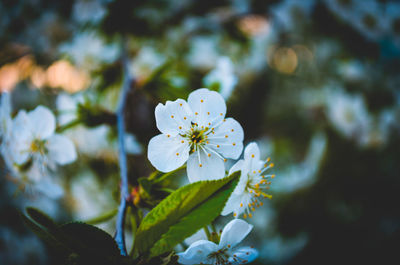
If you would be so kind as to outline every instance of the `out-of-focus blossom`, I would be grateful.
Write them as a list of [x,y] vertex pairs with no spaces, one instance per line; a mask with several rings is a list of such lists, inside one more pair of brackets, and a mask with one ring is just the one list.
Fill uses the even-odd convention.
[[371,118],[366,107],[364,99],[361,95],[351,95],[338,88],[335,88],[327,91],[326,103],[327,117],[337,131],[346,137],[351,138],[362,144],[366,143],[368,133],[371,125]]
[[226,109],[226,105],[224,100],[221,95],[214,91],[210,91],[204,88],[196,90],[189,95],[188,102],[178,98],[175,102],[167,101],[165,105],[160,103],[156,108],[155,112],[157,127],[162,133],[152,138],[149,143],[148,150],[148,157],[151,163],[159,170],[163,172],[168,172],[177,169],[187,161],[187,172],[190,183],[201,180],[219,179],[225,176],[225,167],[224,162],[228,158],[237,159],[241,154],[243,147],[243,139],[244,135],[242,127],[237,121],[232,118],[225,119]]
[[270,11],[272,16],[272,22],[275,27],[286,29],[291,29],[296,26],[296,22],[295,18],[298,17],[299,13],[303,14],[303,18],[308,18],[316,1],[312,0],[303,1],[291,0],[283,0],[273,6]]
[[213,37],[195,37],[191,39],[190,46],[190,51],[187,57],[188,63],[192,66],[196,68],[205,69],[211,69],[215,65],[217,61],[220,56],[217,47],[218,47],[217,42],[217,38]]
[[13,121],[12,130],[10,150],[10,154],[14,162],[19,165],[22,165],[30,160],[34,163],[37,163],[54,168],[56,164],[61,165],[69,164],[76,160],[77,155],[73,144],[67,137],[54,133],[56,124],[54,116],[50,110],[42,106],[38,106],[36,109],[30,112],[20,111]]
[[244,221],[239,219],[235,219],[228,223],[224,228],[220,237],[219,244],[206,240],[200,240],[193,243],[185,252],[177,253],[178,257],[179,257],[178,262],[182,264],[242,264],[249,263],[255,260],[258,255],[258,251],[251,247],[238,247],[237,245],[249,234],[253,227],[253,226]]
[[139,82],[143,82],[147,80],[154,71],[155,70],[166,62],[166,56],[158,52],[152,47],[147,46],[142,48],[139,52],[133,59],[129,70],[132,76],[134,76]]
[[338,70],[339,74],[347,80],[352,81],[358,81],[362,80],[367,77],[366,76],[366,72],[365,65],[359,61],[353,60],[352,61],[340,63],[338,66]]
[[238,81],[238,79],[234,73],[234,66],[231,60],[227,57],[220,57],[217,62],[216,68],[214,69],[205,76],[203,82],[206,87],[213,88],[217,88],[218,90],[225,99],[229,98],[234,88]]
[[230,174],[236,171],[241,171],[241,176],[238,184],[228,200],[222,213],[223,216],[233,212],[234,217],[237,217],[243,213],[243,218],[252,217],[251,211],[255,211],[255,207],[258,207],[264,204],[259,199],[260,196],[267,198],[271,198],[273,197],[265,192],[268,188],[269,190],[270,179],[275,177],[275,175],[265,175],[264,172],[274,166],[273,162],[268,164],[270,160],[269,158],[265,161],[260,160],[260,152],[257,143],[249,143],[245,149],[244,154],[244,160],[239,160],[230,170]]
[[90,22],[94,23],[98,22],[103,18],[106,13],[106,11],[103,5],[104,5],[106,1],[90,0],[79,0],[74,3],[73,10],[73,18],[77,21],[81,23],[85,23]]
[[63,44],[59,48],[59,52],[65,53],[69,55],[74,63],[80,68],[89,70],[96,69],[102,63],[110,63],[116,60],[116,59],[119,54],[119,50],[117,44],[109,44],[105,43],[103,39],[99,35],[94,32],[87,31],[75,35],[71,42]]

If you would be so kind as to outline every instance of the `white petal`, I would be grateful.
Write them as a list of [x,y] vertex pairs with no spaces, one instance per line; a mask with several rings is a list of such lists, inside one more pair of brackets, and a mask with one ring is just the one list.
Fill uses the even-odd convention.
[[197,122],[199,126],[210,127],[214,126],[224,119],[226,112],[226,105],[224,100],[222,96],[218,93],[214,91],[211,91],[205,88],[194,90],[189,96],[188,99],[188,103],[193,113],[193,122]]
[[66,137],[61,135],[55,134],[49,138],[46,144],[46,147],[48,151],[48,156],[49,160],[53,161],[59,165],[63,165],[71,163],[76,160],[77,156],[77,155],[74,144],[73,143],[70,139]]
[[245,166],[249,172],[250,173],[254,171],[256,171],[256,172],[260,169],[263,164],[263,161],[260,160],[260,153],[258,145],[254,142],[252,142],[247,145],[244,152]]
[[30,147],[33,140],[33,136],[31,132],[31,126],[30,121],[26,112],[24,111],[19,111],[17,115],[14,119],[12,125],[12,134],[9,143],[9,148],[11,159],[15,163],[20,165],[26,163],[30,156]]
[[225,168],[224,161],[220,157],[215,154],[210,152],[206,153],[203,149],[195,152],[190,155],[188,160],[187,167],[187,173],[190,183],[204,180],[211,180],[220,179],[225,177]]
[[50,179],[48,178],[44,178],[37,183],[35,184],[35,188],[47,196],[53,199],[57,199],[63,196],[64,192],[63,188],[61,186]]
[[[178,135],[174,137],[170,136],[170,137],[164,134],[159,135],[155,136],[150,140],[148,148],[148,159],[156,169],[162,172],[169,172],[178,168],[184,164],[188,160],[189,154],[189,147],[188,143],[185,139]],[[184,141],[184,143],[181,142]]]
[[215,133],[209,134],[209,141],[211,146],[219,153],[223,156],[227,158],[237,159],[242,152],[243,148],[243,142],[244,134],[243,129],[237,121],[232,118],[227,118],[226,120],[222,121],[220,125],[215,128]]
[[55,118],[52,112],[47,108],[42,106],[38,106],[32,111],[28,113],[28,116],[30,120],[32,132],[35,137],[39,139],[46,139],[52,135],[54,133],[56,124]]
[[157,127],[162,133],[172,135],[170,136],[175,136],[180,133],[183,133],[190,129],[192,117],[192,113],[186,101],[178,98],[175,102],[167,101],[165,105],[161,104],[161,103],[156,106],[155,113],[156,123]]
[[242,264],[249,263],[255,260],[258,256],[258,252],[256,249],[249,247],[242,247],[235,249],[232,253],[232,257],[229,258],[229,262],[231,262],[231,264]]
[[224,228],[222,232],[221,237],[219,244],[219,247],[225,247],[229,244],[231,248],[235,246],[243,240],[253,228],[253,226],[244,221],[240,219],[235,219],[231,221],[224,227]]
[[248,178],[247,172],[244,170],[243,170],[245,162],[243,161],[245,160],[240,160],[235,164],[233,165],[229,171],[229,174],[231,174],[235,172],[240,170],[241,171],[241,175],[238,183],[234,191],[234,193],[238,194],[242,194],[243,193],[245,189],[247,184]]
[[210,253],[218,251],[218,247],[215,243],[205,240],[199,240],[190,245],[190,246],[185,252],[177,253],[179,257],[178,262],[182,264],[198,264],[206,261],[207,257]]
[[232,193],[225,206],[221,214],[221,215],[225,216],[231,213],[236,213],[235,217],[238,217],[240,213],[238,213],[238,211],[240,207],[240,200],[241,196],[236,194]]

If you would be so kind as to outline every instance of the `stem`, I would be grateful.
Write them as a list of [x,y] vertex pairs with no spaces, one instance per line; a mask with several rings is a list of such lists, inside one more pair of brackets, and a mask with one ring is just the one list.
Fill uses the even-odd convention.
[[77,119],[75,119],[68,123],[57,128],[56,130],[59,134],[60,133],[77,125],[81,123],[81,120]]
[[203,228],[209,241],[212,241],[212,238],[207,226],[204,226]]
[[117,112],[118,145],[119,151],[119,161],[121,181],[121,195],[117,218],[115,240],[120,250],[121,255],[127,256],[124,231],[126,210],[128,204],[127,200],[129,196],[128,183],[128,174],[127,161],[125,147],[125,124],[124,122],[125,118],[124,111],[128,94],[130,90],[133,78],[129,75],[128,66],[128,60],[126,52],[125,41],[123,40],[121,59],[123,67],[123,75],[122,90],[120,96]]

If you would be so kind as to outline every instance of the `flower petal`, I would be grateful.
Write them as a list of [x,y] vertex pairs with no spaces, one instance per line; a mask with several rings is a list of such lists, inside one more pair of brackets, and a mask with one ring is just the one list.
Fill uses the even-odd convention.
[[229,262],[232,264],[242,264],[249,263],[255,260],[258,256],[258,252],[256,249],[249,247],[242,247],[235,249],[232,253],[232,257],[229,258]]
[[244,134],[243,129],[237,121],[232,118],[228,118],[221,122],[221,124],[215,128],[214,133],[209,134],[209,142],[211,146],[213,146],[214,150],[222,155],[227,158],[237,159],[242,152],[243,148],[243,142]]
[[241,194],[243,193],[245,189],[247,184],[248,178],[247,172],[244,170],[243,170],[245,163],[245,161],[244,160],[240,160],[235,164],[233,165],[229,171],[229,174],[231,174],[236,171],[240,170],[241,171],[241,175],[238,183],[234,191],[235,194]]
[[195,152],[190,155],[188,160],[187,167],[187,173],[190,183],[204,180],[211,180],[220,179],[225,176],[225,168],[224,161],[220,157],[213,153],[207,153],[202,149]]
[[169,172],[178,168],[184,164],[188,160],[189,154],[189,144],[185,139],[178,135],[174,137],[170,136],[170,137],[164,134],[159,135],[155,136],[150,140],[148,148],[148,158],[152,165],[158,170],[162,172]]
[[218,251],[218,247],[215,243],[205,240],[199,240],[190,245],[190,246],[185,252],[177,253],[178,257],[179,257],[178,262],[182,264],[198,264],[206,261],[208,256],[210,253]]
[[9,149],[11,160],[15,163],[19,165],[24,164],[29,159],[30,155],[30,146],[33,140],[33,136],[31,132],[31,124],[28,115],[25,111],[19,111],[17,115],[14,119],[12,125],[12,132],[11,137],[9,143]]
[[232,248],[242,241],[248,234],[252,229],[254,225],[251,225],[244,221],[240,219],[235,219],[231,221],[224,227],[224,228],[222,232],[221,237],[219,244],[220,248],[228,246],[229,244],[231,248]]
[[71,163],[76,160],[77,156],[77,155],[74,144],[73,143],[70,139],[64,136],[57,134],[55,134],[49,138],[46,144],[46,147],[48,151],[48,156],[49,160],[53,161],[59,165],[63,165]]
[[177,99],[175,102],[167,101],[165,105],[161,104],[162,103],[158,104],[155,110],[155,115],[157,128],[163,133],[168,135],[175,136],[180,133],[184,133],[190,129],[192,117],[192,113],[187,102],[182,99]]
[[240,195],[239,195],[232,193],[225,205],[225,206],[222,212],[221,211],[221,215],[225,216],[231,213],[236,213],[235,217],[237,217],[240,215],[236,212],[238,212],[238,208],[240,207]]
[[58,184],[53,181],[49,178],[44,178],[36,183],[35,186],[36,190],[37,190],[44,194],[48,197],[52,199],[57,199],[63,196],[64,192],[63,188]]
[[244,152],[245,166],[249,172],[258,171],[261,167],[263,163],[264,162],[260,161],[260,152],[257,143],[253,142],[247,145]]
[[201,88],[194,91],[189,95],[188,99],[188,103],[193,113],[193,122],[197,123],[200,127],[202,126],[207,127],[214,126],[224,119],[226,112],[226,105],[224,100],[222,96],[218,93],[214,91],[211,91],[205,88]]
[[47,108],[42,106],[38,106],[32,111],[28,113],[28,116],[32,125],[31,129],[34,136],[39,139],[46,139],[49,137],[54,133],[56,124],[55,118],[52,112]]

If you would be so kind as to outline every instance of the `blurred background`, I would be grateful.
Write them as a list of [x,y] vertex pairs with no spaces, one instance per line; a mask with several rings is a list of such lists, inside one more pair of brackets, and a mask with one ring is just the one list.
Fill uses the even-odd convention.
[[[53,264],[53,259],[46,246],[22,224],[17,212],[27,206],[37,207],[60,222],[75,220],[89,220],[107,212],[115,212],[119,196],[119,175],[115,118],[114,114],[124,73],[132,78],[126,113],[130,185],[137,187],[139,177],[145,177],[155,171],[147,159],[147,146],[149,139],[158,133],[154,117],[154,108],[158,103],[186,97],[192,91],[203,86],[219,91],[227,101],[228,115],[238,120],[244,128],[246,142],[257,141],[265,158],[270,156],[275,165],[273,172],[276,176],[271,186],[272,199],[265,202],[248,221],[256,226],[247,241],[261,252],[256,264],[360,264],[370,262],[381,264],[399,264],[400,224],[399,192],[400,186],[400,2],[387,0],[269,0],[176,1],[170,0],[86,0],[64,1],[34,0],[1,0],[0,5],[0,90],[11,92],[13,116],[21,109],[31,110],[40,104],[48,107],[56,114],[58,127],[75,143],[79,158],[74,164],[58,168],[52,175],[64,189],[63,195],[55,198],[37,183],[25,186],[22,180],[9,175],[2,161],[0,184],[0,264]],[[113,235],[115,218],[97,225]],[[161,198],[144,198],[136,204],[145,208]],[[182,180],[172,179],[171,186],[187,181],[183,171]],[[217,223],[222,227],[230,218],[220,218]],[[123,73],[122,63],[128,59],[128,69]]]

